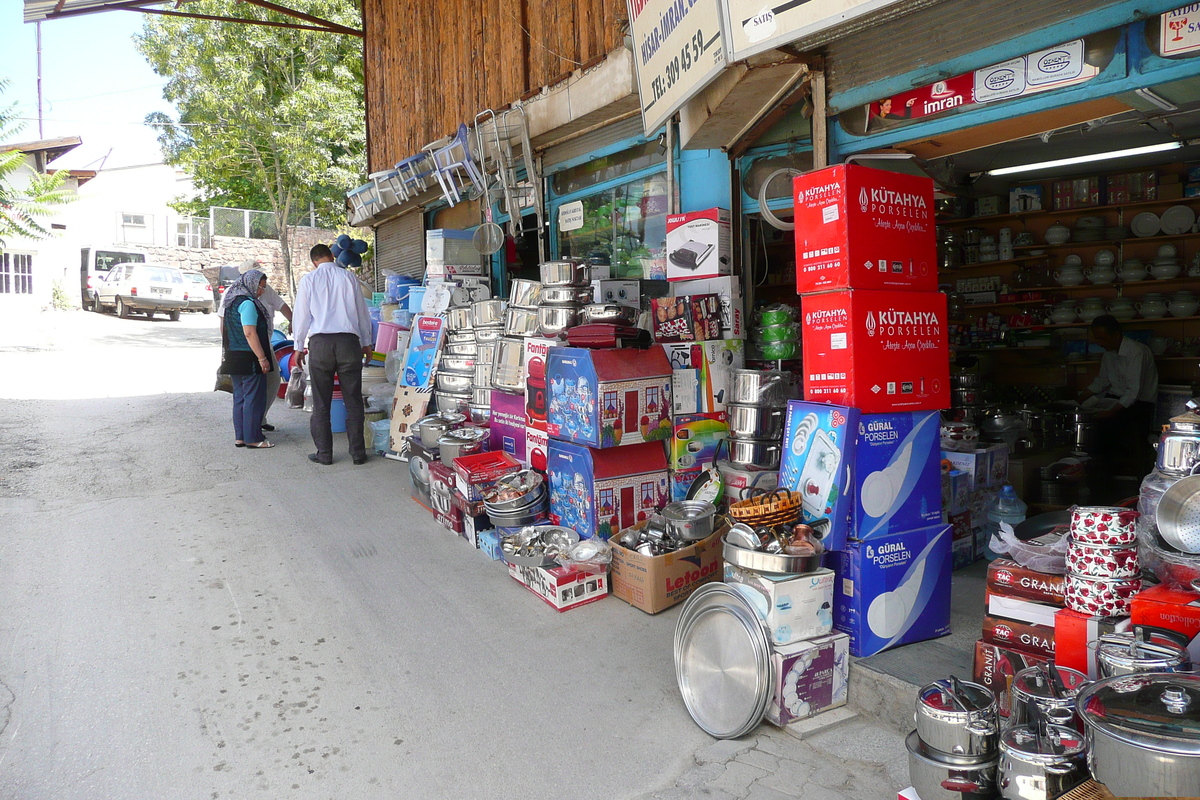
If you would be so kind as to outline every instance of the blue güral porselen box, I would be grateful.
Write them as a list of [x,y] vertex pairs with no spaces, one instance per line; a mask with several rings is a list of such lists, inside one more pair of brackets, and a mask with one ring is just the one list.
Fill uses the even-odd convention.
[[941,522],[940,416],[938,412],[918,411],[860,416],[852,466],[854,496],[851,538],[870,540],[892,532],[909,531]]
[[802,517],[805,522],[826,518],[830,519],[830,529],[824,540],[826,549],[837,550],[842,548],[850,535],[853,498],[851,491],[851,469],[860,414],[856,408],[805,401],[793,400],[788,403],[782,444],[783,448],[777,486],[799,493],[802,498]]
[[941,524],[921,529],[889,535],[866,541],[851,540],[843,551],[831,555],[836,574],[834,590],[834,627],[849,634],[851,655],[864,657],[901,645],[944,636],[950,632],[951,548],[951,528]]

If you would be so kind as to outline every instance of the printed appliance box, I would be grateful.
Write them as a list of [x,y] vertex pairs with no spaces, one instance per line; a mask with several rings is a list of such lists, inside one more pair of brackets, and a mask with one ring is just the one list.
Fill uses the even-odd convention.
[[547,467],[549,437],[545,431],[530,427],[525,429],[527,461],[530,467],[545,475]]
[[463,533],[463,512],[454,505],[453,499],[456,483],[456,476],[452,469],[439,460],[429,463],[430,485],[430,503],[434,519],[445,528],[459,534]]
[[892,647],[947,635],[950,631],[951,541],[949,526],[938,526],[892,535],[869,541],[849,541],[844,551],[835,554],[836,572],[834,607],[834,626],[850,635],[852,654],[859,657],[869,656]]
[[847,703],[849,637],[841,632],[773,648],[772,657],[776,679],[774,694],[765,719],[781,728],[793,722],[842,705]]
[[456,477],[455,489],[467,500],[474,502],[482,500],[484,490],[492,487],[500,477],[517,472],[521,469],[521,463],[511,455],[500,451],[494,451],[461,456],[453,459],[453,467]]
[[[973,681],[990,689],[998,697],[1000,714],[1005,717],[1009,716],[1011,703],[1010,690],[1012,677],[1018,672],[1028,667],[1045,663],[1050,660],[1047,656],[1034,654],[1012,648],[994,644],[979,640],[976,644],[973,669]],[[1057,666],[1069,666],[1057,660]]]
[[668,447],[669,468],[673,470],[690,470],[709,467],[715,462],[719,443],[728,436],[728,423],[725,411],[708,414],[693,414],[676,416],[673,425],[673,434]]
[[731,564],[725,564],[725,583],[733,585],[749,600],[766,622],[774,645],[778,646],[829,634],[833,628],[833,614],[834,572],[829,569],[821,569],[808,574],[789,576],[777,576],[745,570]]
[[719,297],[715,294],[695,294],[692,295],[655,298],[651,300],[652,326],[653,339],[657,342],[695,342],[721,339],[721,307]]
[[489,446],[492,451],[506,453],[523,463],[528,463],[526,449],[526,400],[522,395],[510,394],[494,389],[491,393],[491,415],[489,424],[490,436]]
[[796,232],[796,284],[798,294],[844,289],[885,289],[932,292],[937,288],[937,262],[933,181],[929,178],[896,173],[855,165],[837,165],[798,176],[793,180]]
[[739,276],[724,276],[712,278],[682,281],[671,284],[672,294],[676,296],[706,294],[716,294],[719,298],[721,309],[721,339],[746,339],[746,320],[743,295]]
[[856,408],[793,400],[788,402],[782,446],[783,450],[778,477],[778,487],[801,493],[802,499],[802,520],[808,522],[823,518],[830,519],[830,530],[823,541],[827,550],[842,550],[851,534],[851,520],[854,497],[851,493],[851,467],[855,454],[856,433],[860,416]]
[[[721,539],[727,530],[727,525],[700,542],[657,556],[647,556],[619,545],[614,545],[611,569],[612,594],[646,613],[655,614],[681,602],[704,583],[721,580],[723,559]],[[634,527],[644,527],[644,522]]]
[[1050,658],[1054,658],[1055,634],[1053,626],[1038,625],[992,616],[984,616],[982,640],[989,643],[1011,648]]
[[604,572],[593,574],[560,566],[552,567],[528,567],[508,564],[509,575],[561,613],[602,599],[609,594],[608,575]]
[[664,445],[659,442],[648,442],[616,448],[597,449],[552,439],[549,444],[547,469],[550,485],[550,518],[553,523],[573,529],[583,538],[598,536],[605,539],[641,520],[647,519],[668,502],[668,474]]
[[1062,606],[1065,601],[1065,575],[1040,572],[1024,567],[1009,559],[997,558],[988,565],[986,584],[987,591],[999,596],[1025,599],[1040,603]]
[[941,458],[950,463],[953,468],[966,474],[967,485],[970,490],[982,489],[1001,485],[1007,480],[1008,466],[1008,449],[1006,444],[996,444],[966,452],[952,451],[942,451]]
[[666,225],[667,279],[671,281],[716,277],[730,274],[732,270],[731,251],[731,217],[728,209],[712,208],[706,210],[667,216]]
[[623,349],[594,349],[555,347],[547,353],[547,377],[549,385],[547,432],[553,438],[599,448],[606,448],[667,439],[671,431],[671,367],[660,347],[645,350]]
[[1070,668],[1085,674],[1094,681],[1099,678],[1095,644],[1102,635],[1121,632],[1129,629],[1131,620],[1127,617],[1108,617],[1092,616],[1063,607],[1054,614],[1055,644],[1055,665]]
[[938,292],[906,292],[853,290],[802,296],[804,399],[858,407],[863,413],[887,413],[895,411],[938,410],[950,407],[946,295]]
[[546,374],[546,357],[550,348],[562,344],[558,340],[536,337],[525,338],[523,367],[525,379],[525,426],[545,432],[547,427],[548,394]]
[[661,345],[672,369],[672,388],[674,415],[725,411],[733,370],[744,368],[745,356],[744,341],[737,339],[722,340],[687,343],[667,343]]
[[937,412],[907,412],[897,414],[861,415],[857,426],[858,434],[852,466],[854,501],[852,509],[852,536],[865,541],[892,532],[913,530],[941,521],[940,416]]

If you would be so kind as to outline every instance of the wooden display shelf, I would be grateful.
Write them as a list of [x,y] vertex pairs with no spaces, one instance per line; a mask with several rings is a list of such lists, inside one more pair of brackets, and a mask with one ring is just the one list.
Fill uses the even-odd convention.
[[981,268],[994,268],[1022,264],[1026,262],[1041,259],[1047,259],[1051,257],[1048,253],[1040,255],[1036,255],[1024,256],[1002,261],[979,262],[974,264],[964,265],[960,265],[956,267],[943,267],[940,271],[949,272],[956,272],[980,269]]
[[[1083,284],[1071,286],[1049,286],[1021,288],[1020,293],[1034,292],[1055,293],[1087,293],[1108,290],[1148,289],[1153,286],[1169,287],[1194,284],[1200,287],[1200,278],[1180,277],[1179,278],[1159,280],[1146,280],[1127,283],[1093,284]],[[963,304],[964,312],[973,310],[1045,304],[1054,302],[1049,298],[1027,299],[979,304]]]
[[1032,217],[1070,216],[1090,216],[1109,211],[1117,211],[1130,208],[1143,208],[1161,205],[1168,206],[1200,202],[1200,196],[1165,200],[1152,200],[1100,206],[1081,207],[1059,210],[1042,210],[992,215],[981,217],[957,218],[940,218],[936,221],[938,225],[950,227],[976,227],[986,223],[1007,220],[1021,220]]
[[1082,248],[1116,246],[1123,246],[1129,243],[1151,243],[1168,242],[1176,240],[1198,238],[1200,233],[1184,233],[1171,235],[1161,235],[1150,237],[1141,237],[1133,236],[1118,240],[1102,240],[1082,242],[1074,241],[1068,241],[1062,244],[1055,245],[1051,244],[1042,244],[1014,246],[1014,251],[1024,251],[1036,249],[1053,250],[1071,248]]
[[[1180,317],[1171,317],[1142,319],[1134,319],[1122,323],[1122,327],[1132,327],[1147,324],[1172,323],[1182,323],[1200,320],[1200,316]],[[1078,323],[1054,324],[1039,326],[1038,330],[1043,329],[1078,328],[1089,328],[1091,323],[1077,322]]]

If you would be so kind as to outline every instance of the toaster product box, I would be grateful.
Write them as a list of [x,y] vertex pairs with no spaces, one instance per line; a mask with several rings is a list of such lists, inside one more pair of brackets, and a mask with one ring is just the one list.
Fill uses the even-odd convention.
[[[979,640],[976,644],[973,668],[973,678],[975,682],[986,687],[996,695],[1001,716],[1009,716],[1011,703],[1010,690],[1012,677],[1022,670],[1035,665],[1047,663],[1050,659],[1046,656],[1031,653]],[[1059,661],[1055,662],[1060,666],[1070,666]]]
[[772,657],[776,682],[772,700],[767,710],[766,719],[773,724],[782,727],[791,723],[846,704],[848,695],[849,637],[841,632],[773,648]]
[[1053,626],[1031,624],[999,617],[985,616],[983,622],[982,638],[984,642],[1024,651],[1035,655],[1053,658],[1055,653],[1055,630]]
[[793,178],[796,232],[796,287],[799,294],[844,289],[867,289],[933,292],[937,289],[937,251],[935,225],[934,184],[930,178],[890,172],[853,164],[832,166]]
[[834,572],[830,569],[821,569],[808,574],[789,576],[758,573],[726,563],[724,573],[724,582],[735,586],[751,603],[765,622],[774,645],[779,646],[830,634],[833,628],[833,614]]
[[[656,614],[685,600],[694,591],[705,583],[721,580],[723,561],[722,538],[727,529],[727,525],[700,542],[657,556],[647,556],[614,543],[611,567],[611,589],[614,596],[649,614]],[[643,522],[634,527],[645,526]]]
[[523,367],[525,378],[525,426],[543,431],[547,431],[548,390],[546,370],[547,366],[546,362],[549,349],[562,344],[560,340],[537,337],[529,337],[524,340],[524,358]]
[[672,386],[673,412],[676,416],[681,415],[724,411],[730,390],[733,370],[742,369],[745,363],[745,342],[738,338],[710,341],[660,344],[672,368]]
[[550,494],[549,511],[551,523],[574,529],[582,538],[598,537],[605,539],[639,521],[648,519],[668,502],[668,472],[664,445],[660,442],[647,442],[615,448],[598,449],[552,439],[549,443],[547,468]]
[[868,414],[943,409],[950,406],[947,295],[937,292],[913,292],[850,290],[802,296],[804,399],[853,406]]
[[655,342],[698,342],[721,338],[721,304],[717,294],[695,294],[691,295],[655,298],[651,300],[652,331]]
[[712,208],[704,210],[666,216],[666,276],[669,282],[699,278],[707,278],[730,274],[732,270],[731,247],[731,216],[728,209]]
[[606,448],[667,439],[671,432],[671,367],[661,348],[653,347],[646,350],[555,347],[547,353],[547,378],[549,385],[547,432],[551,438],[599,448]]
[[527,463],[526,442],[526,399],[521,395],[508,393],[493,389],[491,393],[491,414],[489,424],[489,445],[491,450],[506,453],[522,463]]
[[1181,634],[1190,641],[1188,649],[1194,663],[1200,663],[1200,592],[1159,584],[1134,595],[1132,602],[1131,617],[1132,624],[1155,627]]
[[868,540],[894,532],[912,530],[941,522],[942,502],[940,459],[940,415],[936,412],[903,412],[892,414],[863,414],[859,417],[852,469],[852,537]]
[[1055,665],[1073,669],[1087,675],[1093,681],[1100,677],[1097,666],[1095,643],[1105,634],[1122,632],[1130,628],[1130,619],[1126,617],[1103,617],[1089,615],[1066,608],[1057,610],[1054,621],[1055,635]]
[[745,314],[744,301],[740,278],[735,276],[724,276],[712,278],[681,281],[670,284],[673,295],[717,294],[721,307],[721,339],[745,339],[747,326]]
[[551,567],[531,567],[508,564],[509,575],[559,612],[571,610],[600,600],[609,595],[609,581],[607,573],[589,573],[561,566]]
[[592,281],[595,303],[608,303],[648,311],[651,298],[667,296],[671,294],[670,286],[666,280],[653,280],[604,279]]
[[850,540],[843,550],[832,554],[830,559],[835,565],[834,626],[850,635],[851,655],[864,657],[901,645],[947,635],[950,631],[951,543],[949,526],[938,525],[918,530],[894,534],[868,541]]
[[830,529],[823,541],[827,550],[840,550],[844,548],[851,535],[851,519],[853,502],[851,465],[854,459],[858,425],[860,417],[858,410],[850,407],[792,400],[787,406],[777,487],[800,493],[802,500],[802,520],[808,522],[823,518],[830,519]]
[[1065,576],[1040,572],[1024,567],[1009,559],[999,558],[988,564],[986,584],[987,590],[992,594],[1029,600],[1046,604],[1062,606],[1065,600]]

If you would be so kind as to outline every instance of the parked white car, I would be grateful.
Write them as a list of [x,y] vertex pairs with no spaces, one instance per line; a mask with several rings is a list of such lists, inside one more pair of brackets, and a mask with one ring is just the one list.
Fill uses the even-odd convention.
[[188,306],[189,285],[178,268],[158,264],[136,263],[121,263],[113,266],[104,281],[96,287],[97,311],[104,312],[113,307],[120,318],[128,318],[131,312],[137,311],[150,317],[159,312],[167,314],[173,321],[179,321],[181,310]]

